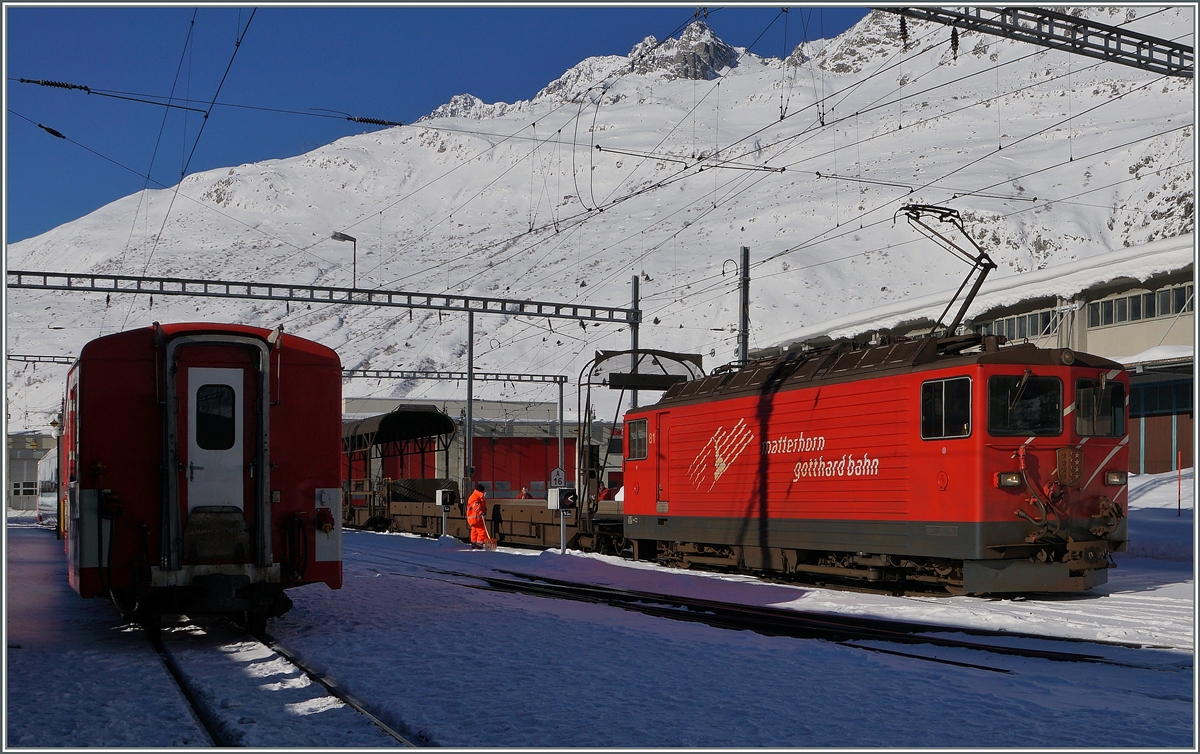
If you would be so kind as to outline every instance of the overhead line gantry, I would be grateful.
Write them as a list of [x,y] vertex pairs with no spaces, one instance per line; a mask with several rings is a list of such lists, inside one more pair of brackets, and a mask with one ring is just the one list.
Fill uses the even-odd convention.
[[[464,312],[468,314],[467,371],[461,374],[467,383],[466,420],[466,477],[473,474],[471,449],[474,370],[474,315],[481,314],[536,317],[629,325],[633,349],[636,353],[641,315],[638,299],[637,276],[633,278],[633,307],[626,308],[465,295],[424,293],[322,286],[84,273],[8,270],[7,289],[47,290],[249,299],[258,300]],[[548,379],[538,381],[554,382],[558,376],[550,375]],[[560,382],[560,432],[561,428],[561,386]],[[536,381],[518,378],[514,381]]]
[[640,309],[450,294],[439,294],[323,286],[100,274],[8,270],[6,287],[31,289],[255,299],[304,303],[359,305],[552,318],[639,325]]
[[967,7],[884,7],[877,10],[1007,38],[1172,76],[1192,78],[1194,74],[1194,52],[1191,46],[1078,17],[1039,8],[1019,7],[993,8]]
[[70,365],[76,361],[73,357],[66,356],[44,355],[18,354],[7,354],[5,357],[6,361],[12,362],[33,363],[48,363]]

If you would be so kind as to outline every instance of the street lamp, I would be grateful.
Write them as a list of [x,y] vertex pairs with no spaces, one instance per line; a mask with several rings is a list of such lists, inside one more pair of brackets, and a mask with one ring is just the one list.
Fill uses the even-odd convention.
[[331,237],[333,240],[353,242],[353,278],[352,287],[356,289],[356,238],[341,232],[334,232]]

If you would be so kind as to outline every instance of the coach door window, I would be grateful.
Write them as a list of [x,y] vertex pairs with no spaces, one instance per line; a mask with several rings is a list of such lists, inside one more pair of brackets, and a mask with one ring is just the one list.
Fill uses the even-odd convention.
[[642,460],[648,458],[648,445],[647,441],[648,421],[644,419],[631,421],[626,424],[626,432],[628,440],[626,460]]
[[1076,395],[1076,425],[1077,433],[1082,436],[1120,436],[1124,434],[1125,402],[1125,389],[1123,383],[1104,379],[1082,379],[1077,382]]
[[990,378],[988,384],[988,430],[993,436],[1056,436],[1062,433],[1063,388],[1062,381],[1056,377],[1042,377],[1034,375],[1031,370],[1026,369],[1022,375],[998,375]]
[[227,450],[234,446],[236,434],[235,429],[235,393],[232,387],[225,385],[202,385],[197,391],[196,426],[196,444],[203,450]]
[[921,407],[921,435],[923,439],[937,439],[969,436],[971,431],[971,380],[966,376],[926,382],[922,384]]

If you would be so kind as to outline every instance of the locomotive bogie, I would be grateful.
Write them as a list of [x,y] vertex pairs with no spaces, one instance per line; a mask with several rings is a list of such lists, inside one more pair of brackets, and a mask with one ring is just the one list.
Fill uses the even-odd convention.
[[82,597],[111,596],[124,611],[136,606],[144,612],[245,613],[261,619],[290,607],[284,588],[320,581],[335,589],[341,584],[340,396],[340,362],[333,351],[310,341],[258,328],[231,325],[179,324],[128,331],[90,341],[68,376],[64,432],[65,458],[59,482],[68,495],[67,549],[69,583]]
[[626,414],[624,534],[632,540],[657,541],[661,559],[688,564],[728,564],[752,570],[857,575],[870,580],[930,580],[957,585],[967,592],[1078,591],[1105,582],[1110,553],[1125,549],[1127,441],[1125,430],[1127,378],[1118,364],[1094,357],[1027,346],[969,354],[934,352],[934,340],[919,341],[805,358],[789,354],[669,391],[659,403]]

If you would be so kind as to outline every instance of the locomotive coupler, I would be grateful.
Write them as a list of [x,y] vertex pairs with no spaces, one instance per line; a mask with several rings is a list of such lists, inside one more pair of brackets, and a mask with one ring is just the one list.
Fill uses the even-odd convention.
[[1099,513],[1090,517],[1091,522],[1088,531],[1096,537],[1103,538],[1115,530],[1124,516],[1119,506],[1106,496],[1100,496],[1100,502]]
[[1114,566],[1109,557],[1110,551],[1109,544],[1105,541],[1088,541],[1078,542],[1068,537],[1067,552],[1062,560],[1074,567],[1080,567],[1086,569],[1102,569]]

